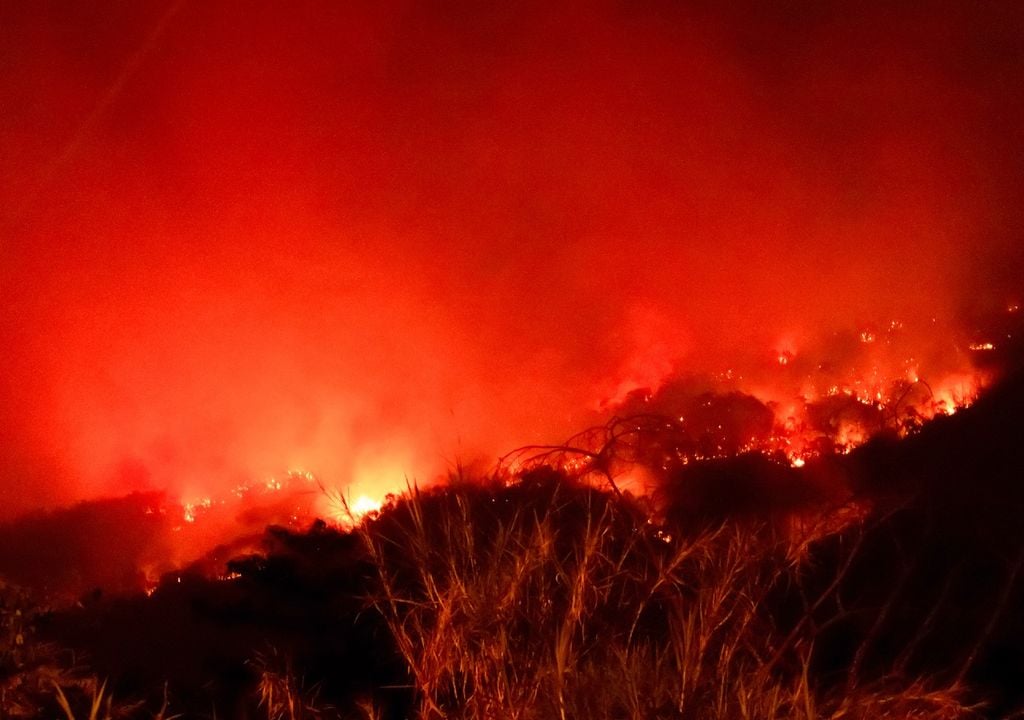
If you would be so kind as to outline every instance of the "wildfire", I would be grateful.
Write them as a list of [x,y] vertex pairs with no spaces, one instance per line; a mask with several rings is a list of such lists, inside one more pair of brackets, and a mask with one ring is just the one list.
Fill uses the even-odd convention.
[[[601,448],[621,437],[635,434],[637,446],[614,470],[616,486],[637,496],[655,492],[659,473],[706,460],[758,452],[794,468],[803,468],[820,456],[849,453],[881,431],[905,437],[936,417],[951,416],[972,403],[994,374],[975,365],[979,352],[998,359],[996,344],[987,340],[970,343],[948,337],[949,358],[922,348],[918,336],[900,320],[885,324],[861,326],[844,339],[833,336],[842,354],[829,358],[804,337],[786,336],[778,339],[752,363],[736,358],[723,370],[710,370],[698,377],[667,373],[658,345],[659,362],[652,363],[641,387],[637,384],[639,360],[625,368],[627,379],[604,384],[615,394],[594,405],[615,418],[648,418],[633,426],[624,421],[609,435],[587,430],[562,446],[537,446],[551,450],[536,457],[514,454],[502,460],[501,468],[511,479],[538,460],[576,476],[613,471]],[[302,467],[240,484],[224,496],[193,493],[180,503],[179,537],[186,546],[216,533],[216,528],[241,518],[302,528],[318,518],[347,528],[380,511],[390,494],[401,492],[408,483],[406,473],[413,460],[389,449],[359,458],[350,476],[330,486]]]
[[[861,373],[851,365],[844,374],[825,373],[823,366],[791,355],[773,369],[781,381],[744,387],[751,377],[744,372],[718,373],[712,391],[696,397],[674,396],[681,403],[670,412],[656,404],[664,398],[646,389],[612,410],[624,418],[579,434],[561,446],[541,447],[539,453],[515,455],[502,461],[505,481],[512,484],[521,473],[541,463],[603,486],[612,478],[617,491],[655,500],[662,475],[698,462],[758,452],[773,460],[800,470],[822,456],[848,454],[883,429],[903,437],[916,432],[932,418],[952,415],[972,403],[987,381],[981,372],[948,373],[928,382],[917,375],[924,366],[913,359],[895,365],[891,374],[876,365]],[[303,530],[317,519],[348,529],[379,513],[393,492],[401,492],[408,482],[402,465],[381,455],[366,459],[341,489],[325,484],[310,471],[299,469],[241,484],[223,496],[192,494],[189,500],[145,509],[150,514],[178,515],[181,521],[171,527],[177,540],[172,561],[147,569],[140,586],[147,593],[155,592],[168,568],[194,562],[230,538],[241,536],[239,523],[245,521],[247,533],[255,533],[272,524]],[[236,575],[210,572],[210,576],[228,582]],[[604,452],[616,443],[621,443],[619,451]],[[658,536],[665,543],[673,542],[670,536]],[[663,392],[672,395],[671,381]]]
[[356,518],[360,518],[369,513],[379,511],[382,506],[381,501],[372,498],[366,495],[360,495],[351,503],[350,508],[352,513]]
[[353,497],[335,489],[330,489],[324,492],[321,502],[317,504],[315,510],[320,517],[341,527],[349,527],[358,523],[364,518],[377,512],[382,508],[384,501],[369,494],[361,492]]
[[[970,405],[992,378],[992,371],[975,366],[956,336],[935,337],[941,326],[937,318],[923,332],[896,319],[880,326],[866,325],[846,336],[833,334],[833,345],[815,345],[802,338],[799,355],[795,335],[782,338],[773,344],[772,363],[703,375],[664,380],[662,391],[635,393],[611,407],[619,417],[649,414],[678,418],[676,431],[691,443],[681,456],[668,463],[685,463],[755,451],[784,460],[798,469],[816,455],[849,453],[882,430],[901,437],[918,431],[924,423],[941,416],[949,416]],[[563,468],[576,473],[589,464],[585,456],[564,458]],[[987,341],[969,345],[971,351],[995,352],[997,346]],[[934,349],[946,346],[945,357]]]

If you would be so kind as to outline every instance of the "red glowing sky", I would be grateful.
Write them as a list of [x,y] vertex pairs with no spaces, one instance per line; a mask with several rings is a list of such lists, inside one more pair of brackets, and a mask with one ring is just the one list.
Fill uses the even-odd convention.
[[193,493],[298,466],[342,483],[433,471],[458,456],[487,455],[576,429],[596,400],[625,373],[724,363],[731,353],[887,317],[945,316],[1020,290],[1024,196],[1024,4],[1013,2],[822,3],[614,2],[593,3],[73,2],[4,3],[0,13],[0,516],[44,505],[150,487]]

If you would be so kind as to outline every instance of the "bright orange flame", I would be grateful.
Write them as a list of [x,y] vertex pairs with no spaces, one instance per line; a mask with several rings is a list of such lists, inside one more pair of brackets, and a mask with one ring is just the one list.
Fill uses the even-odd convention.
[[359,519],[369,513],[379,511],[382,505],[381,501],[372,498],[366,495],[360,495],[351,503],[350,508],[353,514]]
[[[802,344],[799,355],[794,337],[784,337],[769,345],[771,352],[757,354],[759,366],[739,365],[714,374],[695,392],[725,395],[736,391],[752,396],[772,410],[774,417],[769,433],[752,433],[733,446],[720,442],[677,459],[682,464],[737,452],[762,452],[800,469],[821,454],[848,453],[868,440],[882,425],[902,435],[914,432],[925,422],[937,416],[950,415],[971,404],[988,380],[983,372],[954,363],[937,372],[934,356],[893,349],[905,328],[895,321],[887,330],[859,331],[851,336],[859,350],[844,357],[844,363],[816,363],[814,345]],[[401,493],[406,487],[409,468],[415,467],[415,454],[398,441],[355,458],[346,476],[324,486],[311,472],[300,469],[239,484],[225,495],[207,496],[208,489],[195,487],[180,505],[181,523],[175,528],[180,545],[200,545],[217,535],[221,526],[240,514],[239,509],[272,508],[273,521],[301,529],[318,516],[345,528],[380,510],[390,493]],[[660,387],[671,393],[672,372],[679,372],[664,353],[654,352],[650,363],[639,362],[640,352],[619,370],[624,373],[603,387],[616,390],[611,402],[602,404],[605,412],[615,411],[629,403],[656,403]],[[659,468],[617,468],[615,482],[623,492],[649,496],[656,487]],[[558,461],[569,474],[585,474],[594,467],[590,458],[571,454]],[[692,419],[672,408],[668,410],[684,428]],[[514,462],[504,469],[513,474],[520,468]],[[990,345],[984,342],[971,349],[987,349]],[[645,393],[632,392],[641,384]]]

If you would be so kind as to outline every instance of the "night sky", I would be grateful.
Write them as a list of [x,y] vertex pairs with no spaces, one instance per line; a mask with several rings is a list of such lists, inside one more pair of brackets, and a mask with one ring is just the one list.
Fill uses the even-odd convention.
[[603,2],[599,3],[66,1],[0,3],[0,517],[80,499],[154,488],[195,495],[294,467],[311,470],[342,485],[404,484],[403,474],[427,476],[459,458],[474,459],[574,431],[621,383],[655,383],[676,370],[728,367],[737,356],[790,343],[796,350],[835,329],[898,319],[940,318],[940,328],[973,308],[1020,298],[1024,265],[1024,2]]

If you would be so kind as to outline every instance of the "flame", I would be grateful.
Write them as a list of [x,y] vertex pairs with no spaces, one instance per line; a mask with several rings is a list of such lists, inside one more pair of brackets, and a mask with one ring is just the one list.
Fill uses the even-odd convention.
[[[996,346],[986,341],[969,345],[949,339],[950,358],[938,358],[907,339],[913,331],[896,319],[887,324],[852,330],[840,363],[820,356],[814,345],[803,338],[798,351],[795,335],[780,338],[752,353],[755,365],[736,358],[722,370],[711,372],[695,385],[671,385],[685,367],[683,360],[673,365],[663,347],[656,346],[650,356],[636,350],[617,376],[595,389],[613,390],[612,397],[596,404],[604,417],[647,412],[669,416],[684,432],[705,422],[709,441],[649,468],[640,466],[616,468],[616,486],[635,495],[650,495],[657,487],[659,473],[677,466],[738,453],[759,452],[801,469],[821,455],[850,453],[883,428],[902,436],[913,433],[933,418],[952,415],[972,403],[991,378],[972,364],[965,350],[993,352]],[[211,494],[196,484],[180,503],[180,522],[173,528],[179,560],[193,558],[231,536],[238,517],[246,517],[251,532],[257,522],[282,524],[301,529],[317,518],[348,528],[380,511],[390,496],[407,488],[409,469],[417,466],[415,454],[399,441],[354,458],[347,475],[325,481],[303,466],[294,466],[285,472],[238,483],[223,495]],[[732,392],[752,397],[770,411],[770,429],[752,432],[725,424],[708,402],[686,411],[686,400],[705,396],[727,399]],[[570,475],[585,476],[594,469],[592,458],[569,453],[554,462]],[[514,459],[503,467],[512,477],[525,466]],[[148,513],[177,513],[174,506],[146,509]],[[658,407],[665,392],[679,404]]]
[[[777,339],[770,345],[772,362],[767,365],[730,365],[726,370],[705,375],[703,380],[683,381],[674,389],[670,378],[662,383],[669,390],[661,396],[657,390],[636,393],[608,409],[619,415],[651,413],[679,416],[679,424],[686,426],[684,415],[673,405],[705,391],[717,397],[735,393],[749,396],[772,411],[775,423],[769,435],[757,434],[747,438],[725,438],[723,427],[693,428],[694,433],[714,435],[702,450],[686,460],[723,456],[736,452],[758,452],[783,457],[794,467],[803,467],[811,457],[824,453],[849,453],[884,428],[902,436],[915,431],[934,417],[951,415],[971,404],[991,379],[990,371],[975,367],[952,330],[946,338],[940,334],[947,325],[935,318],[921,328],[895,318],[883,324],[863,325],[845,335],[833,333],[831,345],[802,338],[798,352],[795,332]],[[984,342],[969,346],[971,350],[995,351],[994,343]]]
[[336,489],[327,489],[323,495],[323,499],[315,508],[316,514],[321,518],[337,526],[344,528],[349,528],[360,523],[364,518],[377,512],[382,508],[384,503],[383,499],[362,492],[353,497]]
[[366,495],[360,495],[351,503],[350,508],[353,514],[357,518],[361,518],[370,513],[379,511],[382,506],[382,501],[372,498]]

